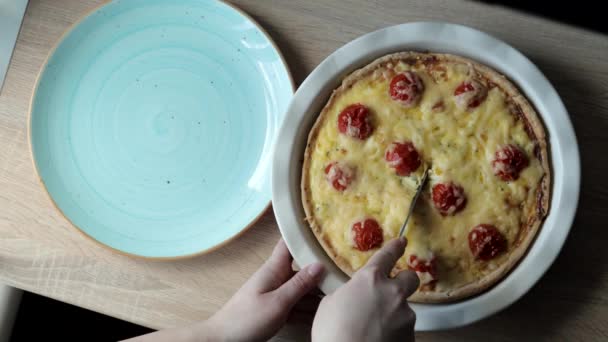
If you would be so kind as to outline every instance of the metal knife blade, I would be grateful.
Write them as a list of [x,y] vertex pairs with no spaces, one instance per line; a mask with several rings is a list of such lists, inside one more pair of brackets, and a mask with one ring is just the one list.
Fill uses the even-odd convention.
[[415,195],[410,205],[408,213],[404,222],[400,230],[398,237],[402,237],[404,233],[408,233],[405,230],[412,213],[415,207],[417,201],[423,189],[428,177],[428,173],[429,169],[427,168],[424,173],[422,179],[421,179],[416,191]]

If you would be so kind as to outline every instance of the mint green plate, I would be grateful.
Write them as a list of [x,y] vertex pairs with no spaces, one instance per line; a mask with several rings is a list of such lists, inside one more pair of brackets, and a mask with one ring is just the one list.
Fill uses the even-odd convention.
[[31,109],[30,134],[33,156],[40,178],[59,210],[77,227],[90,237],[116,250],[133,255],[155,258],[183,257],[207,251],[233,238],[256,220],[270,203],[270,175],[271,147],[285,110],[293,94],[293,83],[283,58],[271,40],[253,20],[231,6],[219,1],[132,0],[113,2],[101,7],[78,23],[63,38],[49,58],[40,75]]

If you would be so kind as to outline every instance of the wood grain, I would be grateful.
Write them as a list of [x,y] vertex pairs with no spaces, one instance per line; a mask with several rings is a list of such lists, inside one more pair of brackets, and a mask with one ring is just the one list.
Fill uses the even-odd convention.
[[[417,0],[409,2],[376,0],[310,1],[271,1],[240,0],[233,2],[256,19],[271,33],[284,53],[298,85],[320,61],[337,48],[360,35],[387,26],[411,21],[432,20],[460,23],[486,31],[519,49],[536,63],[556,87],[570,112],[579,141],[583,165],[583,182],[578,214],[568,241],[554,265],[533,289],[513,306],[490,318],[470,326],[445,332],[421,333],[417,335],[419,341],[483,340],[504,341],[534,340],[539,341],[604,341],[608,339],[608,249],[604,246],[608,240],[608,212],[605,208],[608,198],[608,162],[604,157],[608,139],[608,37],[497,7],[470,2]],[[114,254],[78,234],[53,207],[41,188],[35,175],[28,146],[26,127],[29,103],[36,76],[49,51],[66,28],[103,1],[59,0],[31,0],[0,100],[0,281],[30,291],[154,328],[170,327],[206,318],[223,304],[229,297],[259,266],[269,254],[279,235],[271,210],[251,229],[232,243],[210,254],[184,261],[156,262],[138,260]],[[290,329],[281,333],[280,341],[307,339]]]

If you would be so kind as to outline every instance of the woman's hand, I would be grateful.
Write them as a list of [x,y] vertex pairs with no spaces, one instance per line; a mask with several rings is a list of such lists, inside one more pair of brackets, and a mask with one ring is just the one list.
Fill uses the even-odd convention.
[[323,272],[323,266],[317,263],[308,265],[298,272],[294,272],[291,267],[292,258],[283,240],[279,240],[270,257],[260,268],[232,297],[221,309],[207,320],[188,327],[164,330],[132,339],[131,342],[147,342],[162,341],[183,342],[206,341],[265,341],[272,337],[285,323],[293,306],[305,295],[317,285]]
[[389,275],[397,260],[403,255],[406,244],[405,238],[399,238],[389,242],[372,257],[365,266],[356,273],[349,282],[322,300],[313,323],[312,334],[312,341],[329,341],[333,342],[350,341],[414,341],[414,333],[415,315],[409,306],[406,300],[419,286],[419,279],[413,271],[406,270],[401,272],[393,279]]
[[207,322],[213,329],[221,333],[222,340],[237,341],[265,341],[274,335],[285,323],[293,306],[318,284],[324,269],[320,263],[311,264],[296,273],[291,268],[292,258],[282,238],[276,246],[271,256],[267,261],[217,313],[210,318]]
[[292,258],[283,240],[279,240],[271,256],[265,263],[236,293],[219,311],[206,321],[184,328],[166,330],[135,338],[133,342],[138,341],[145,342],[162,341],[183,342],[198,341],[265,341],[274,336],[287,320],[290,312],[296,303],[317,285],[324,270],[322,265],[318,263],[310,264],[298,272],[292,270]]

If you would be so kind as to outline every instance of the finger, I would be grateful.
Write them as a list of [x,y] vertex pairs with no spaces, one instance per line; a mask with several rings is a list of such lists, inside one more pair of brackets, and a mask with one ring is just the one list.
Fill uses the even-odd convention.
[[397,274],[394,280],[402,290],[405,298],[409,297],[418,289],[419,285],[419,279],[417,275],[414,271],[408,270],[404,270]]
[[312,290],[297,302],[290,311],[288,321],[289,323],[304,324],[311,326],[315,315],[321,300],[319,296],[313,294],[317,288],[316,287]]
[[388,275],[393,268],[398,259],[403,255],[405,248],[407,244],[407,240],[403,237],[390,241],[371,257],[365,267],[366,268],[371,266],[378,267],[381,273]]
[[271,255],[269,259],[268,258],[268,262],[272,263],[274,262],[289,263],[291,266],[292,257],[289,250],[288,249],[286,244],[282,238],[281,237],[275,246]]
[[[304,326],[311,327],[314,320],[315,314],[315,313],[302,312],[292,311],[289,315],[287,319],[287,323],[290,325],[300,325]],[[310,332],[307,333],[310,334]]]
[[276,294],[281,305],[287,307],[291,308],[305,295],[313,289],[314,289],[319,282],[324,271],[323,265],[319,263],[314,263],[305,267],[275,291]]
[[317,287],[315,287],[300,299],[293,307],[292,312],[298,312],[315,313],[320,303],[322,298],[314,294],[315,290],[317,290]]
[[270,257],[252,277],[250,283],[260,293],[268,292],[276,289],[292,277],[293,273],[294,273],[291,266],[292,258],[290,253],[283,239],[280,239],[276,245]]
[[324,298],[325,297],[325,293],[321,291],[318,287],[316,287],[308,293],[308,295],[316,297],[320,299],[320,300]]

